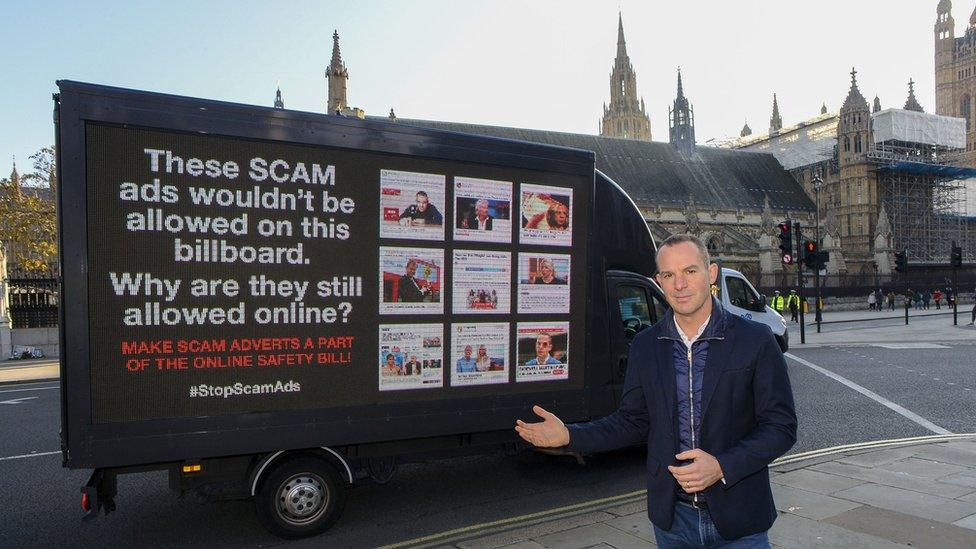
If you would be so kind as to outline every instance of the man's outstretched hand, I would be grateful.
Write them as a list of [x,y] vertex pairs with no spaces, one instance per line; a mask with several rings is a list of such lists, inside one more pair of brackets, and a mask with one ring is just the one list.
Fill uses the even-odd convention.
[[537,447],[544,448],[552,448],[565,446],[570,443],[569,431],[558,417],[538,406],[533,406],[533,412],[544,420],[537,423],[526,423],[517,419],[515,429],[523,439]]

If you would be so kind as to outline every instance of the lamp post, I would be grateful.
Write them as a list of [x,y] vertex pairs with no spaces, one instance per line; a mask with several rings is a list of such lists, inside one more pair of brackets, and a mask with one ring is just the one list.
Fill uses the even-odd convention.
[[[813,174],[811,182],[815,192],[816,202],[815,231],[815,240],[817,244],[818,253],[823,253],[820,235],[820,197],[823,184],[819,171]],[[815,283],[815,319],[817,326],[817,333],[821,332],[822,313],[821,308],[821,286],[819,277],[820,275],[819,268],[815,267],[814,277]]]

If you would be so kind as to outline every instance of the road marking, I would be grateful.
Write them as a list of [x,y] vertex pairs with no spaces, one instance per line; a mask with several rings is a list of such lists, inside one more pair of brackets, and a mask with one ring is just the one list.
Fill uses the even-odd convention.
[[0,461],[38,457],[52,455],[62,453],[59,451],[52,451],[48,452],[42,452],[11,456],[4,457],[0,457]]
[[883,344],[873,344],[874,347],[902,350],[907,349],[949,349],[949,346],[930,343],[887,343]]
[[45,390],[60,389],[57,385],[52,387],[48,387],[26,388],[20,389],[0,390],[0,393],[8,393],[19,392],[34,391]]
[[27,401],[36,399],[39,397],[24,397],[16,399],[12,399],[3,401],[0,401],[0,404],[15,405],[21,404]]
[[785,353],[785,356],[797,362],[823,374],[864,395],[929,430],[937,434],[950,435],[950,431],[935,424],[895,403],[884,398],[870,390],[855,383],[837,374],[794,355],[790,353]]

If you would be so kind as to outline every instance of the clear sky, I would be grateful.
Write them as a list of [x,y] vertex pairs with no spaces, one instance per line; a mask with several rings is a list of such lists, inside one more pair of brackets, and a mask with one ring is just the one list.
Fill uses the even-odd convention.
[[[852,65],[858,67],[860,88],[869,101],[877,94],[885,107],[904,105],[909,77],[915,79],[918,99],[929,113],[934,110],[934,26],[937,0],[746,0],[618,1],[537,0],[285,1],[109,1],[89,2],[0,0],[0,78],[0,175],[9,175],[13,154],[22,173],[29,170],[28,155],[53,142],[52,100],[58,78],[206,98],[270,106],[279,81],[287,108],[323,112],[328,91],[323,71],[330,59],[333,28],[339,31],[343,58],[349,70],[348,101],[372,115],[385,115],[393,106],[398,116],[597,134],[602,104],[609,100],[609,76],[616,50],[617,12],[622,10],[629,57],[637,73],[638,91],[646,100],[655,140],[667,140],[667,106],[674,97],[677,66],[682,68],[685,90],[695,107],[698,142],[737,134],[746,119],[756,133],[767,130],[773,92],[777,93],[785,125],[817,115],[822,102],[837,111],[847,93]],[[953,13],[959,35],[965,27],[976,1],[955,1]]]

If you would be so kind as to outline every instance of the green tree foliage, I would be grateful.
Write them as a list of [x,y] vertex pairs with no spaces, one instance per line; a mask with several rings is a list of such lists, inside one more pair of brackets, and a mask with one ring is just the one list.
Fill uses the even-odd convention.
[[47,147],[30,157],[34,162],[34,171],[21,177],[0,179],[0,239],[3,243],[7,254],[8,267],[15,270],[51,275],[57,258],[57,230],[55,198],[56,180],[55,157],[53,148]]

